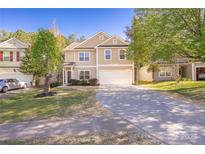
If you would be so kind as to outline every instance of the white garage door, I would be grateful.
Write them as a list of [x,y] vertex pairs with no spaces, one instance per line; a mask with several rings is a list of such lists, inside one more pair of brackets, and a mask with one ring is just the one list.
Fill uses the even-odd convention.
[[19,81],[23,81],[28,83],[29,85],[32,80],[32,75],[27,75],[20,73],[9,73],[7,74],[0,74],[0,79],[8,79],[9,78],[14,79],[18,79]]
[[119,71],[110,71],[100,70],[99,73],[99,83],[102,84],[132,84],[132,72],[131,70]]

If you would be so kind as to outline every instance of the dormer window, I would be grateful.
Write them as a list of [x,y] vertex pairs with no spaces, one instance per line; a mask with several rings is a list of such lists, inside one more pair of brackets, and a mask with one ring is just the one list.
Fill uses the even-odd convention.
[[117,40],[115,39],[113,39],[113,45],[116,45],[117,44]]
[[102,34],[100,37],[99,35],[99,40],[104,40],[104,36]]

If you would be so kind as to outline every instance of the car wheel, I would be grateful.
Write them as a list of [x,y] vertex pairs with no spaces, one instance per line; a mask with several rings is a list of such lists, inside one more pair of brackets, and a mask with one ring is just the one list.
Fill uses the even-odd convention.
[[3,87],[2,92],[5,93],[8,91],[8,87]]

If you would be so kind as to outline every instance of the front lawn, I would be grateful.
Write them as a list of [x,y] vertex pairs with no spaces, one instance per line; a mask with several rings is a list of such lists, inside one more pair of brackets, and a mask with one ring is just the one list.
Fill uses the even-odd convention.
[[64,118],[69,117],[75,114],[79,114],[80,113],[85,112],[86,109],[91,108],[96,105],[95,104],[96,100],[95,99],[95,90],[91,89],[82,90],[70,89],[59,89],[55,88],[51,90],[58,93],[56,95],[52,96],[37,98],[35,96],[43,91],[39,89],[19,94],[15,94],[14,93],[12,97],[5,98],[0,100],[0,123],[17,122],[29,120],[35,120],[51,118]]
[[205,82],[201,81],[181,81],[180,84],[177,85],[175,81],[167,81],[165,82],[148,83],[143,85],[146,87],[150,87],[155,89],[156,90],[165,91],[179,94],[188,98],[195,100],[199,100],[205,102]]

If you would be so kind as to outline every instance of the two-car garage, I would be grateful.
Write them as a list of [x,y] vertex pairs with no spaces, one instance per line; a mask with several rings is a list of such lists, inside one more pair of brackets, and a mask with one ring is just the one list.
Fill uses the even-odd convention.
[[27,82],[29,85],[30,83],[31,82],[33,77],[31,76],[33,75],[22,74],[24,73],[19,72],[19,70],[17,69],[9,69],[11,68],[5,69],[6,68],[2,69],[1,67],[0,72],[0,79],[7,79],[9,78],[14,79],[18,79],[16,80]]
[[102,84],[124,84],[131,85],[133,80],[133,77],[132,70],[99,70],[99,83]]

